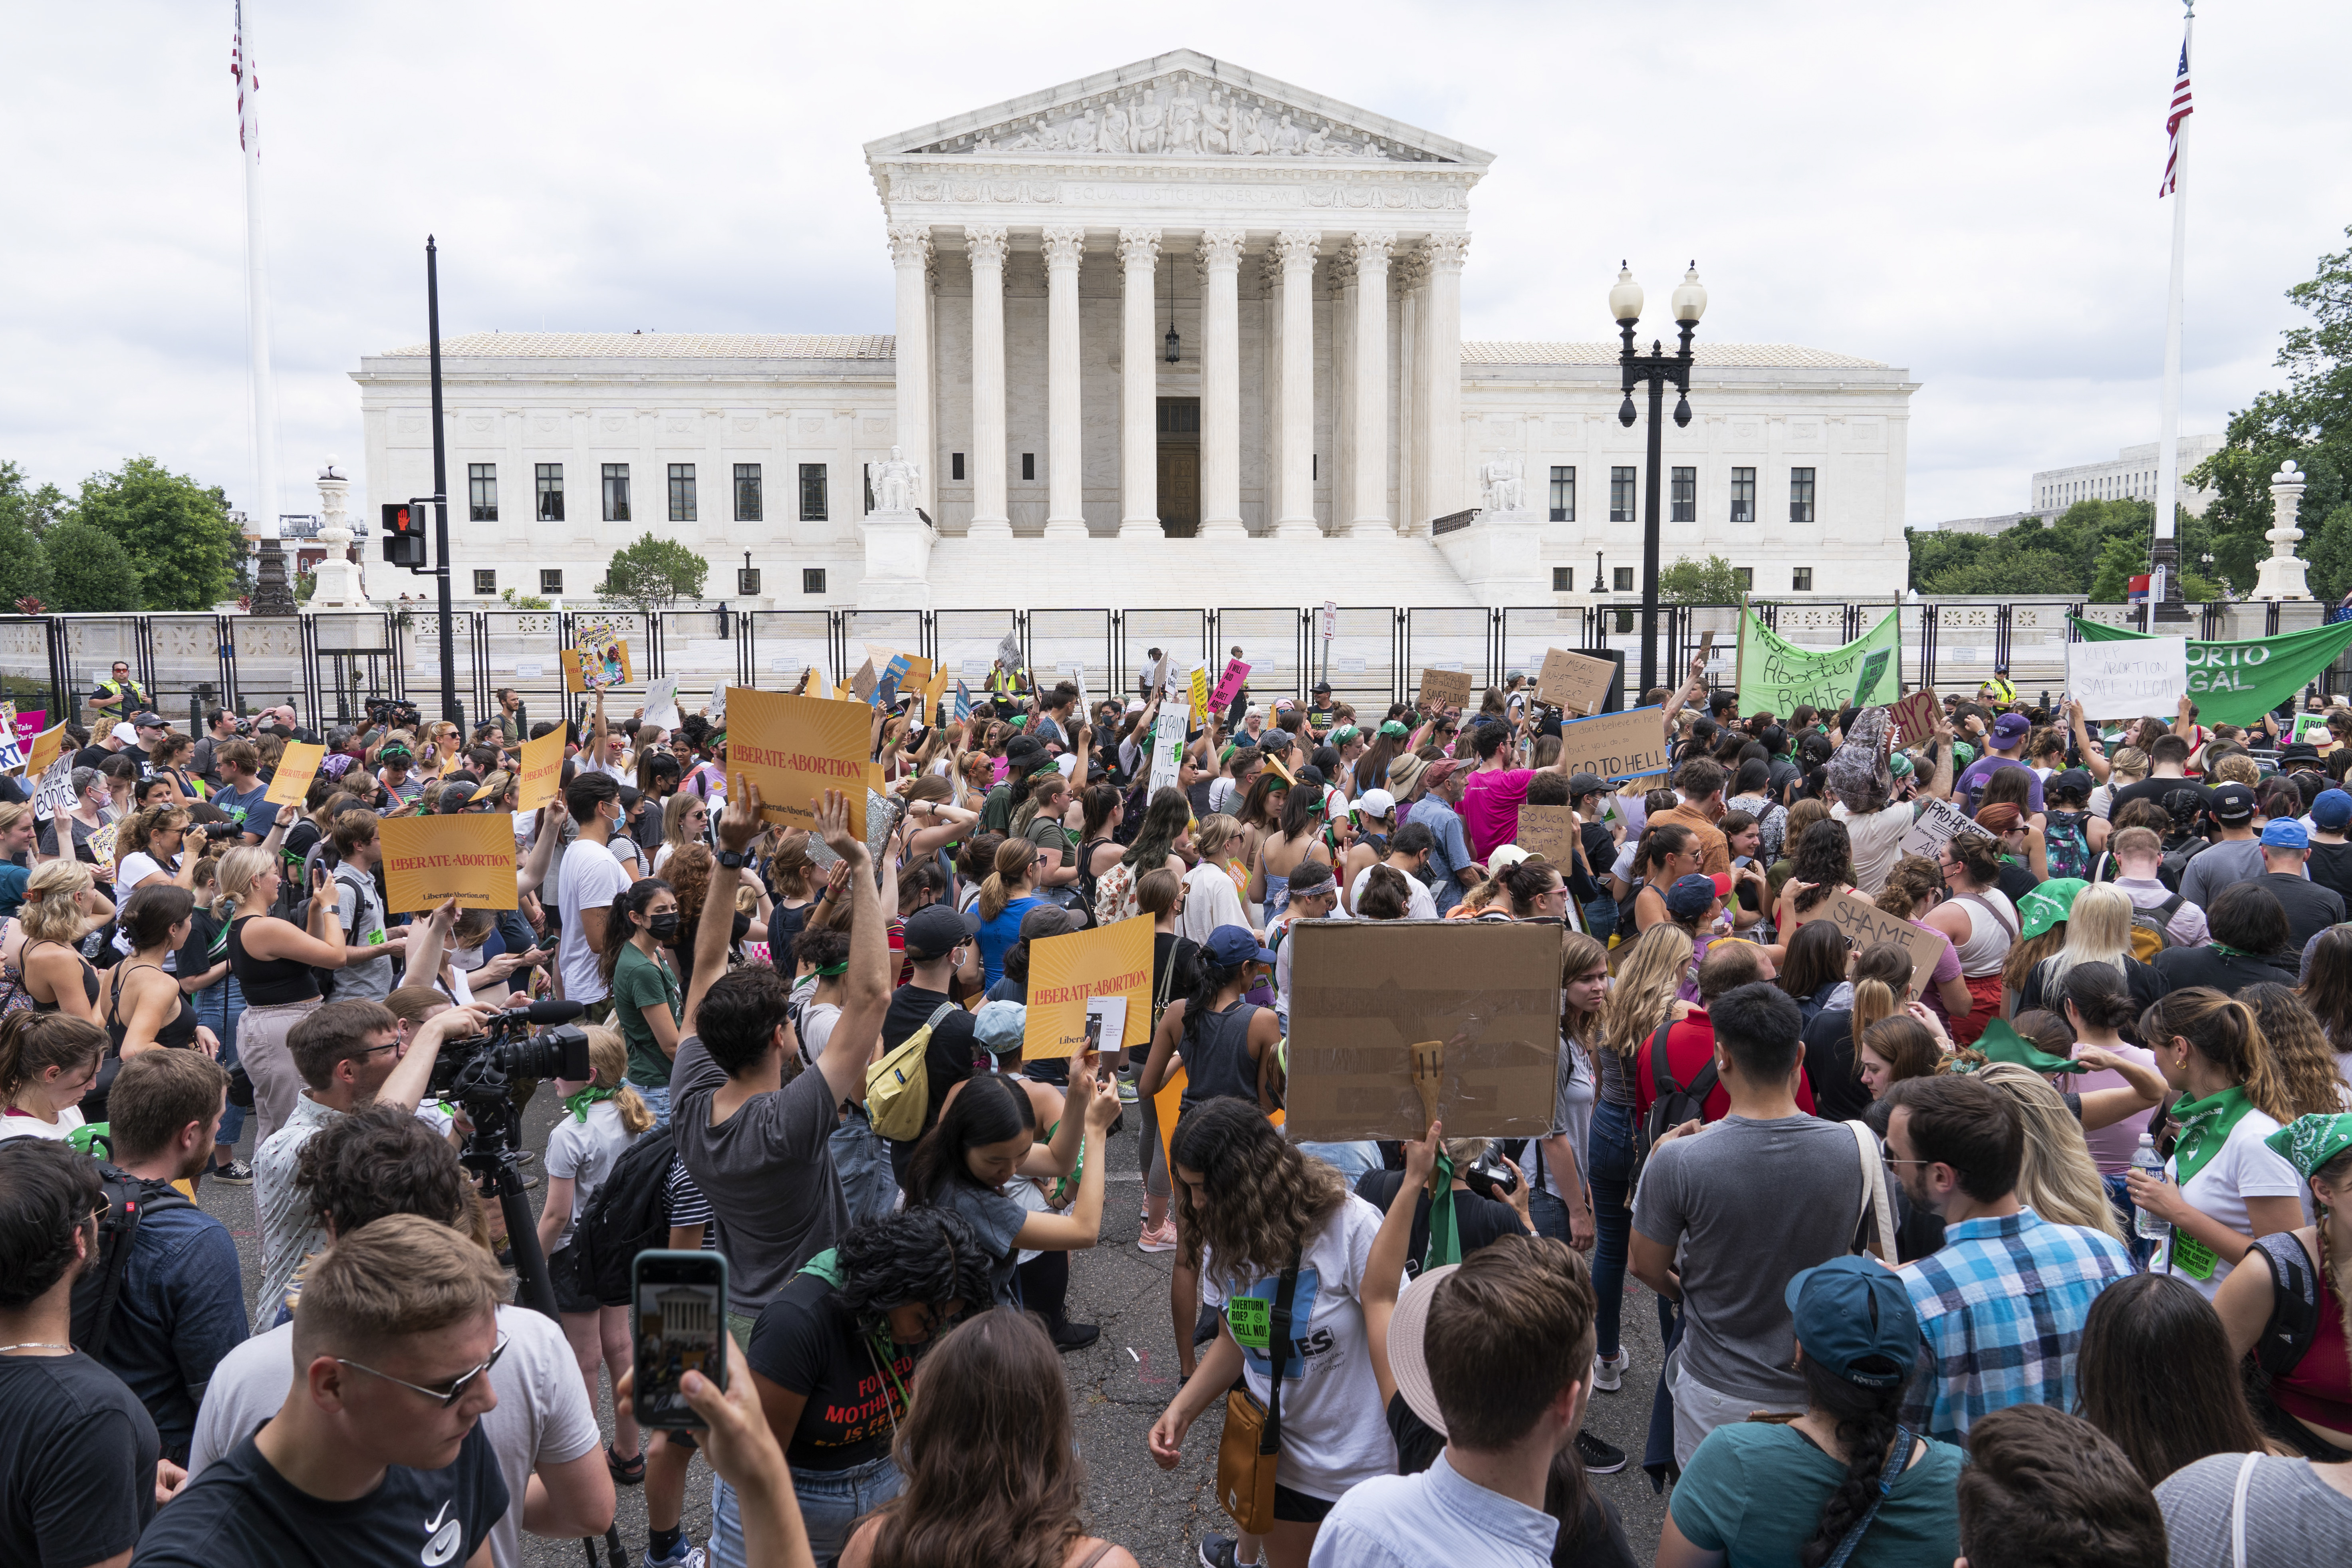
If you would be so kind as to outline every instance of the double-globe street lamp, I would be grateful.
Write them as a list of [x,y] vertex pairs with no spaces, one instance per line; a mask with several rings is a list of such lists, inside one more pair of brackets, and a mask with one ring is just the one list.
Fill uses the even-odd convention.
[[1678,350],[1669,355],[1656,339],[1649,354],[1638,353],[1633,334],[1642,312],[1644,293],[1624,264],[1609,297],[1610,313],[1620,328],[1622,344],[1620,359],[1624,400],[1619,413],[1620,423],[1630,428],[1639,417],[1632,394],[1643,383],[1648,386],[1649,419],[1643,515],[1643,622],[1639,691],[1645,694],[1657,684],[1657,635],[1663,393],[1669,382],[1678,390],[1678,400],[1672,417],[1677,427],[1686,427],[1692,416],[1687,400],[1694,331],[1705,310],[1707,296],[1697,276],[1694,260],[1682,283],[1675,289],[1670,300],[1680,335]]

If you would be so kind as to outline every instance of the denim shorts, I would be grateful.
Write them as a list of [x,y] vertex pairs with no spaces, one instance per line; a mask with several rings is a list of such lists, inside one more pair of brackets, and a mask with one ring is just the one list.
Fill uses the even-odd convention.
[[[861,1465],[840,1470],[793,1469],[793,1487],[818,1568],[830,1568],[845,1547],[857,1520],[900,1492],[904,1479],[887,1453]],[[721,1479],[714,1483],[712,1529],[708,1546],[712,1568],[747,1568],[739,1502],[730,1485]]]

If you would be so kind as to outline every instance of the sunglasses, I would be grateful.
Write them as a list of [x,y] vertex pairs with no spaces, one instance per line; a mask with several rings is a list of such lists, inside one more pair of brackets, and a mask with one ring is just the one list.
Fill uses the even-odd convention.
[[495,1366],[508,1347],[509,1338],[502,1331],[489,1358],[455,1379],[445,1388],[436,1388],[413,1384],[346,1358],[334,1358],[339,1364],[397,1384],[437,1402],[441,1408],[451,1407],[461,1398],[471,1383]]

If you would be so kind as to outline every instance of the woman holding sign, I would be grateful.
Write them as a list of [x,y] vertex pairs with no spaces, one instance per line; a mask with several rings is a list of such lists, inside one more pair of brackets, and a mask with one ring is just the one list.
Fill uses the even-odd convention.
[[322,1004],[313,968],[341,970],[352,951],[344,941],[332,888],[324,866],[312,867],[308,928],[265,912],[276,904],[282,880],[276,847],[264,846],[235,848],[221,858],[216,913],[229,919],[226,941],[230,968],[247,1002],[236,1037],[237,1056],[252,1082],[258,1125],[254,1135],[257,1149],[290,1117],[303,1086],[286,1041],[294,1026]]

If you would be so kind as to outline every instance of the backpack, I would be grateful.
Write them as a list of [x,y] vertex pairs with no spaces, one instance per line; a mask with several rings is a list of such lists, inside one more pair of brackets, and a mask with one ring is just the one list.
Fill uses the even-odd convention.
[[2091,858],[2084,826],[2088,813],[2052,811],[2046,815],[2045,843],[2047,870],[2049,878],[2089,879]]
[[2185,902],[2184,896],[2175,891],[2160,904],[2134,910],[2129,935],[2129,950],[2133,957],[2144,963],[2152,963],[2157,954],[2177,945],[2168,930],[2168,924]]
[[1089,869],[1095,851],[1106,844],[1115,842],[1108,835],[1083,842],[1078,847],[1076,864],[1077,875],[1076,884],[1080,900],[1080,907],[1090,927],[1096,923],[1095,908],[1098,888],[1098,877]]
[[877,1135],[892,1142],[910,1142],[921,1136],[929,1106],[927,1050],[935,1026],[956,1008],[951,1002],[940,1004],[919,1029],[866,1070],[866,1106],[871,1125]]
[[1637,1133],[1637,1172],[1659,1140],[1674,1128],[1690,1121],[1704,1121],[1704,1103],[1718,1084],[1718,1073],[1712,1056],[1686,1087],[1677,1083],[1670,1072],[1666,1040],[1675,1021],[1670,1016],[1651,1036],[1652,1074],[1656,1096]]
[[676,1152],[673,1128],[652,1129],[625,1149],[581,1218],[566,1248],[577,1291],[593,1295],[604,1306],[626,1306],[631,1299],[631,1269],[638,1251],[667,1247],[671,1216],[667,1180]]
[[2179,892],[2187,868],[2195,856],[2209,847],[2208,840],[2192,835],[2175,847],[2168,847],[2164,854],[2158,871],[2159,879],[2168,889]]
[[2273,1300],[2270,1316],[2252,1352],[2261,1372],[2273,1378],[2292,1373],[2316,1337],[2319,1302],[2317,1279],[2308,1256],[2292,1232],[2279,1232],[2256,1239],[2253,1247],[2272,1274]]
[[97,1258],[74,1282],[71,1291],[71,1344],[96,1360],[104,1355],[130,1256],[141,1224],[148,1214],[196,1206],[169,1184],[138,1178],[102,1160],[99,1165],[107,1210],[99,1226]]
[[[0,1021],[17,1012],[32,1010],[36,1005],[24,984],[24,978],[20,969],[13,966],[0,966]],[[0,941],[4,941],[8,929],[15,923],[15,917],[0,917]]]

